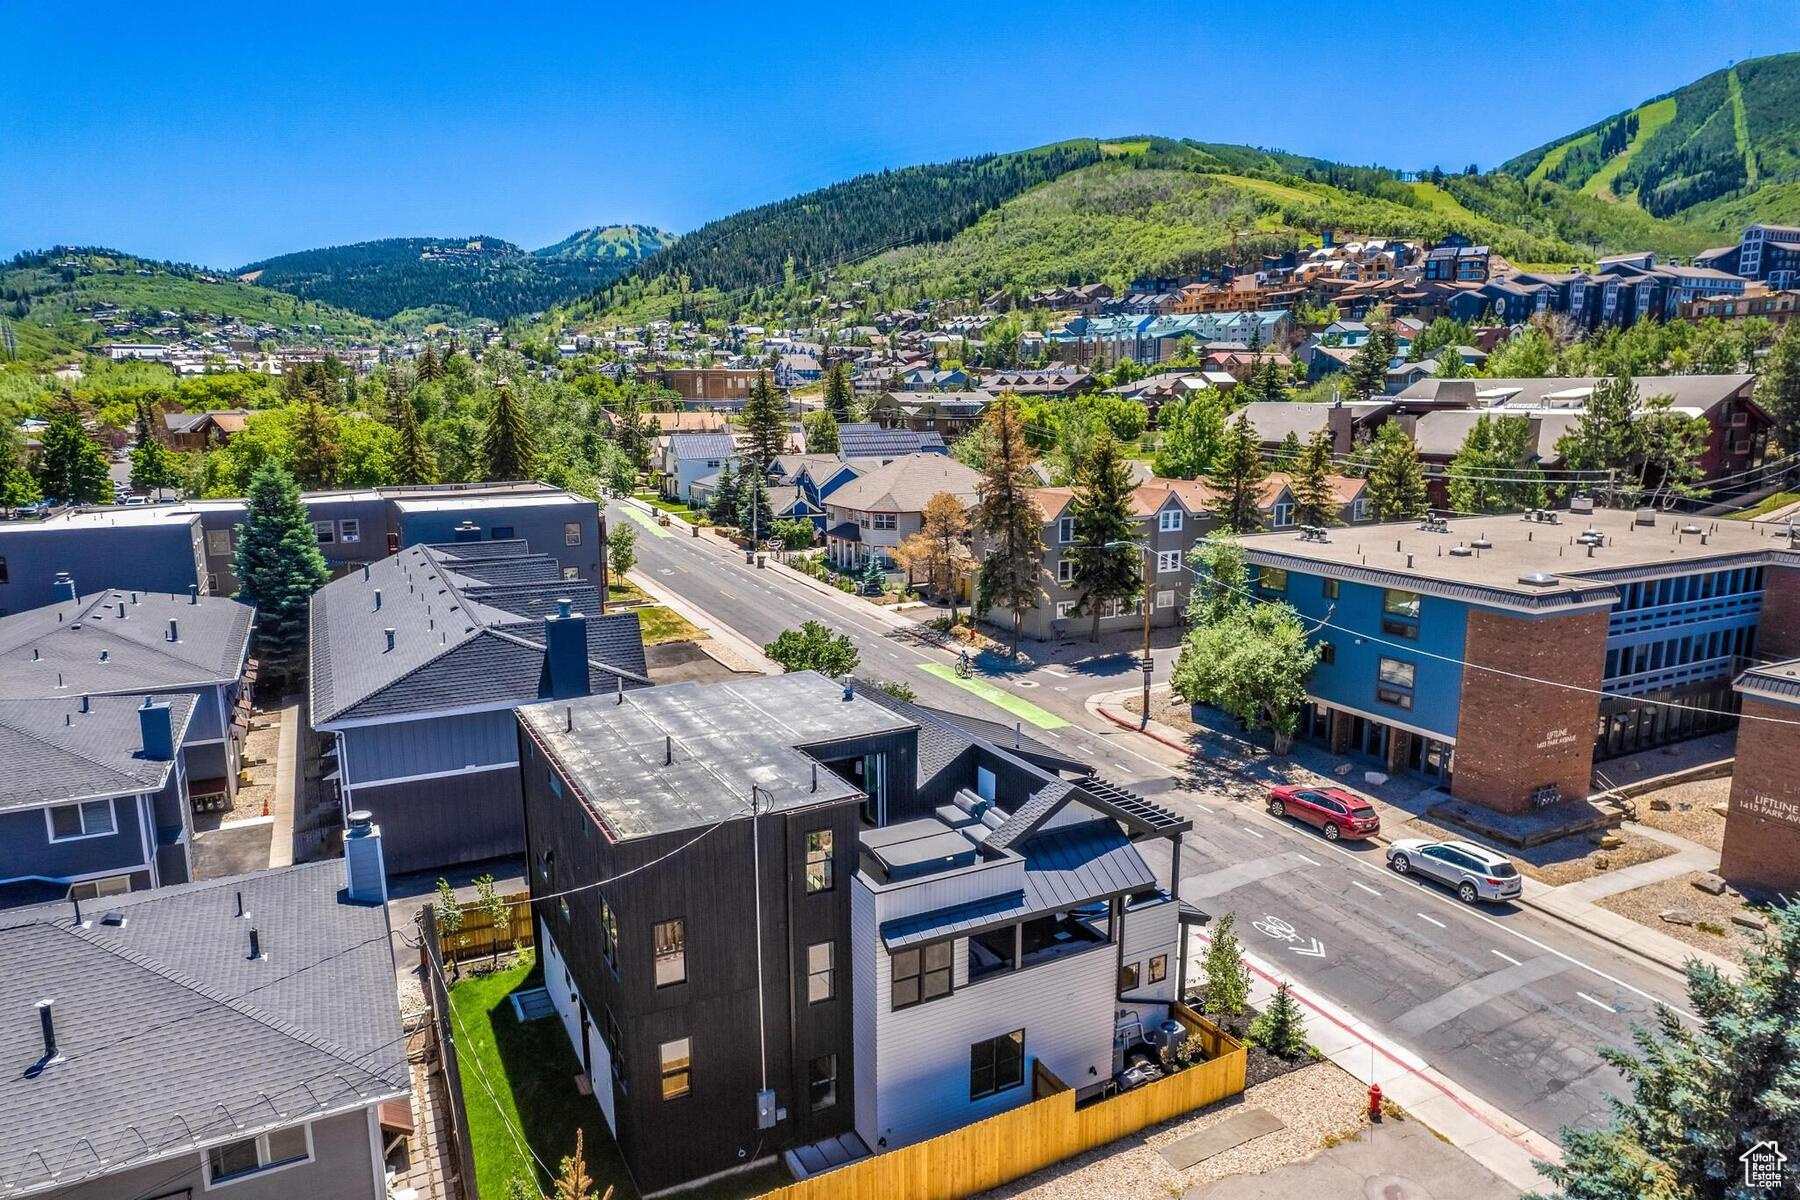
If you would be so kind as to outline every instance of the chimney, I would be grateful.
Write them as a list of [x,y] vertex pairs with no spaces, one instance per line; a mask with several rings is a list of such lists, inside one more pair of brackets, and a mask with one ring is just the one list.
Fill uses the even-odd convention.
[[197,605],[198,601],[198,584],[188,584],[189,605]]
[[144,758],[151,761],[167,762],[173,760],[175,751],[171,707],[167,702],[158,703],[151,696],[146,696],[144,703],[138,710]]
[[179,633],[178,620],[175,618],[170,618],[168,624],[168,631],[165,639],[170,642],[179,642]]
[[374,824],[370,811],[358,809],[349,814],[349,828],[344,839],[348,897],[352,902],[371,904],[385,904],[388,896],[380,828]]
[[544,657],[538,691],[539,698],[566,699],[588,695],[591,689],[586,620],[584,615],[571,612],[571,600],[559,597],[557,615],[544,619]]

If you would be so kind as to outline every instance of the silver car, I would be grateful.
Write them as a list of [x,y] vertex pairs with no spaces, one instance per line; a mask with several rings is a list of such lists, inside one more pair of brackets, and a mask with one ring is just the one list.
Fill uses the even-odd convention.
[[1388,864],[1399,875],[1417,874],[1448,884],[1466,904],[1481,900],[1498,902],[1517,899],[1522,894],[1522,879],[1516,867],[1503,856],[1485,848],[1464,841],[1434,841],[1423,839],[1402,839],[1392,843],[1386,853]]

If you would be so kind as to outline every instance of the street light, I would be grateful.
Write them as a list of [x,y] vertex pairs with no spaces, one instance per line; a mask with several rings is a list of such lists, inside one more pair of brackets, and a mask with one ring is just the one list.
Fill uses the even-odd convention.
[[1116,540],[1103,544],[1102,549],[1111,549],[1127,545],[1141,553],[1144,569],[1143,594],[1141,602],[1143,614],[1142,630],[1143,642],[1141,657],[1142,679],[1142,710],[1140,716],[1140,732],[1147,729],[1150,706],[1151,679],[1153,670],[1153,661],[1151,655],[1151,617],[1153,593],[1153,580],[1147,530],[1145,543],[1141,544],[1133,540]]

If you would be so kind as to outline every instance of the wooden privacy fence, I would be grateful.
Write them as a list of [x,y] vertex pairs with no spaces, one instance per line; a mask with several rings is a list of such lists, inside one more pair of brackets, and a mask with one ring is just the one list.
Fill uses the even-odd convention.
[[1076,1108],[1075,1092],[1040,1064],[1034,1064],[1034,1091],[1042,1097],[1018,1108],[919,1143],[871,1157],[765,1194],[763,1200],[956,1200],[1004,1184],[1085,1151],[1243,1092],[1247,1054],[1243,1045],[1184,1006],[1175,1005],[1173,1016],[1205,1039],[1217,1056],[1152,1083]]
[[534,939],[532,915],[528,893],[521,892],[502,897],[508,905],[506,918],[498,928],[489,913],[471,902],[461,906],[462,928],[454,933],[440,927],[439,936],[444,962],[448,964],[531,947]]
[[431,1049],[428,1059],[433,1073],[440,1075],[446,1101],[444,1126],[449,1134],[457,1170],[457,1180],[463,1200],[479,1200],[472,1144],[466,1112],[449,998],[442,968],[442,947],[438,936],[433,905],[427,904],[422,910],[420,925],[426,997],[430,1014]]

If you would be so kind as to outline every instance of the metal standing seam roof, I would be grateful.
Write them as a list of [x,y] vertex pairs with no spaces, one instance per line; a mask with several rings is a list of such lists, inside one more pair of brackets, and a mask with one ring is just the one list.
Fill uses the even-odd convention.
[[[91,696],[83,713],[81,697],[68,696],[0,701],[0,811],[64,802],[157,792],[166,784],[175,761],[144,758],[141,722],[137,712],[143,700],[134,696]],[[195,696],[179,694],[158,698],[169,705],[173,746],[180,747],[195,708]]]
[[[38,1194],[193,1151],[206,1142],[246,1136],[331,1112],[357,1110],[410,1092],[385,906],[346,904],[344,866],[336,860],[106,898],[84,910],[85,925],[75,925],[72,906],[62,902],[0,912],[0,1013],[0,1053],[11,1067],[0,1079],[0,1187],[7,1196]],[[32,1073],[43,1052],[35,1005],[52,998],[60,1059]],[[257,929],[264,957],[248,955],[249,929]],[[100,919],[106,910],[124,917],[116,926]]]
[[697,433],[679,432],[668,435],[670,451],[679,459],[728,459],[736,456],[737,448],[733,435],[726,433]]
[[[81,694],[137,694],[200,684],[228,684],[241,676],[248,654],[254,609],[228,598],[118,589],[105,591],[0,618],[0,698]],[[178,640],[169,641],[169,620],[176,621]]]

